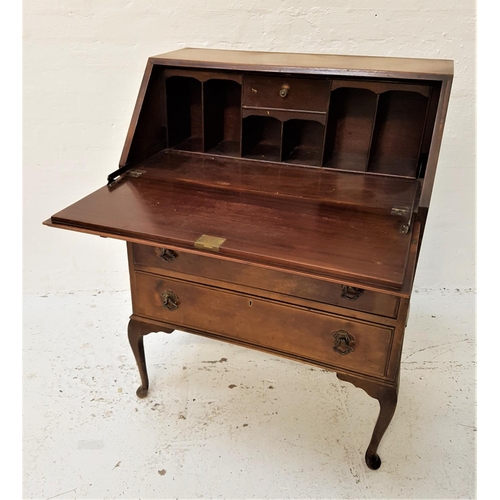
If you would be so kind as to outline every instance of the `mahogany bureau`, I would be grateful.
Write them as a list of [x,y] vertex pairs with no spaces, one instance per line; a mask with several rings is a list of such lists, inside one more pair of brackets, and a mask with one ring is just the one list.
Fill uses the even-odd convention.
[[453,74],[453,61],[391,58],[185,49],[149,58],[118,169],[109,175],[107,185],[48,219],[48,225],[127,241],[133,311],[127,331],[142,381],[136,395],[146,397],[149,385],[142,337],[151,332],[179,329],[279,355],[335,371],[338,377],[361,388],[380,402],[380,413],[366,452],[366,465],[375,470],[382,464],[376,451],[396,409],[401,355],[411,293],[434,180]]

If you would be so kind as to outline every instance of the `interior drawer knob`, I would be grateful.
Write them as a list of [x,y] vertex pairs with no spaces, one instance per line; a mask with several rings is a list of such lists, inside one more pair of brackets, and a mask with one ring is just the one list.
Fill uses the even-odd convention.
[[342,355],[347,355],[355,350],[356,342],[353,336],[344,330],[339,330],[332,333],[333,339],[334,337],[335,343],[333,349],[336,352]]
[[179,307],[180,303],[179,297],[172,291],[170,290],[165,290],[161,295],[163,306],[172,311],[175,310]]
[[169,262],[173,261],[178,256],[176,252],[170,249],[166,248],[158,248],[157,247],[156,252],[159,258],[163,259],[164,261]]
[[285,87],[284,87],[280,89],[279,93],[280,97],[284,98],[287,97],[289,90],[289,88]]
[[351,286],[343,285],[341,285],[341,298],[344,298],[348,300],[356,300],[363,295],[364,291],[363,289]]

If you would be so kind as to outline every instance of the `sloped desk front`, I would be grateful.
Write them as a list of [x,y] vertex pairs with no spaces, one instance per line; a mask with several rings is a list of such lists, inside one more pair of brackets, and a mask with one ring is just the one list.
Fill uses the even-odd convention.
[[149,332],[180,329],[313,364],[336,372],[339,377],[356,385],[380,402],[380,413],[366,453],[366,465],[375,470],[381,465],[377,450],[396,408],[403,340],[416,264],[429,206],[453,74],[452,61],[281,54],[187,49],[149,58],[118,169],[109,175],[107,185],[51,217],[46,225],[127,240],[133,312],[127,329],[142,381],[137,396],[146,397],[149,387],[143,339]]
[[[377,466],[376,448],[388,422],[387,414],[394,411],[403,330],[419,235],[419,224],[409,233],[401,233],[401,218],[390,213],[390,207],[396,204],[411,204],[415,197],[415,183],[402,179],[379,178],[380,186],[372,186],[370,197],[363,188],[363,178],[356,174],[316,170],[308,171],[308,183],[292,184],[296,168],[271,163],[260,167],[244,160],[233,162],[218,158],[192,157],[180,152],[163,151],[141,165],[115,185],[104,187],[53,216],[47,225],[128,240],[133,311],[128,334],[140,369],[142,383],[137,395],[144,397],[149,386],[142,337],[151,331],[180,329],[268,351],[335,370],[341,378],[362,387],[382,402],[382,414],[371,445],[369,465]],[[196,249],[196,242],[204,235],[216,236],[222,243],[215,249]],[[268,191],[256,191],[266,177]],[[226,177],[221,186],[219,172],[223,168]],[[364,192],[363,200],[355,201]]]

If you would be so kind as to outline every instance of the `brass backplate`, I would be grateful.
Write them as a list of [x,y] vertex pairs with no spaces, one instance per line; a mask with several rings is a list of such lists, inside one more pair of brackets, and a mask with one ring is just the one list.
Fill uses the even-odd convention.
[[211,250],[212,251],[219,252],[219,248],[227,239],[208,235],[203,235],[197,239],[194,243],[195,248]]

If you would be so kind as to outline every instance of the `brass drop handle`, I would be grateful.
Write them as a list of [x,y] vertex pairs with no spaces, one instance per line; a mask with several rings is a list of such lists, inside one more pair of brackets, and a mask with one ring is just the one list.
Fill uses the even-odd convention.
[[356,300],[363,295],[364,291],[363,289],[351,286],[343,285],[341,285],[341,298],[344,298],[348,300]]
[[339,330],[332,333],[332,335],[335,341],[333,348],[334,351],[342,355],[347,355],[355,350],[356,342],[353,336],[344,330]]
[[170,262],[177,258],[178,256],[176,252],[170,249],[166,248],[157,248],[156,251],[156,255],[157,253],[158,257],[167,262]]
[[180,302],[179,298],[173,291],[169,290],[165,290],[161,295],[162,301],[163,306],[172,311],[173,311],[179,308]]
[[281,98],[283,98],[287,97],[289,90],[289,88],[288,87],[284,87],[280,89],[279,94]]

